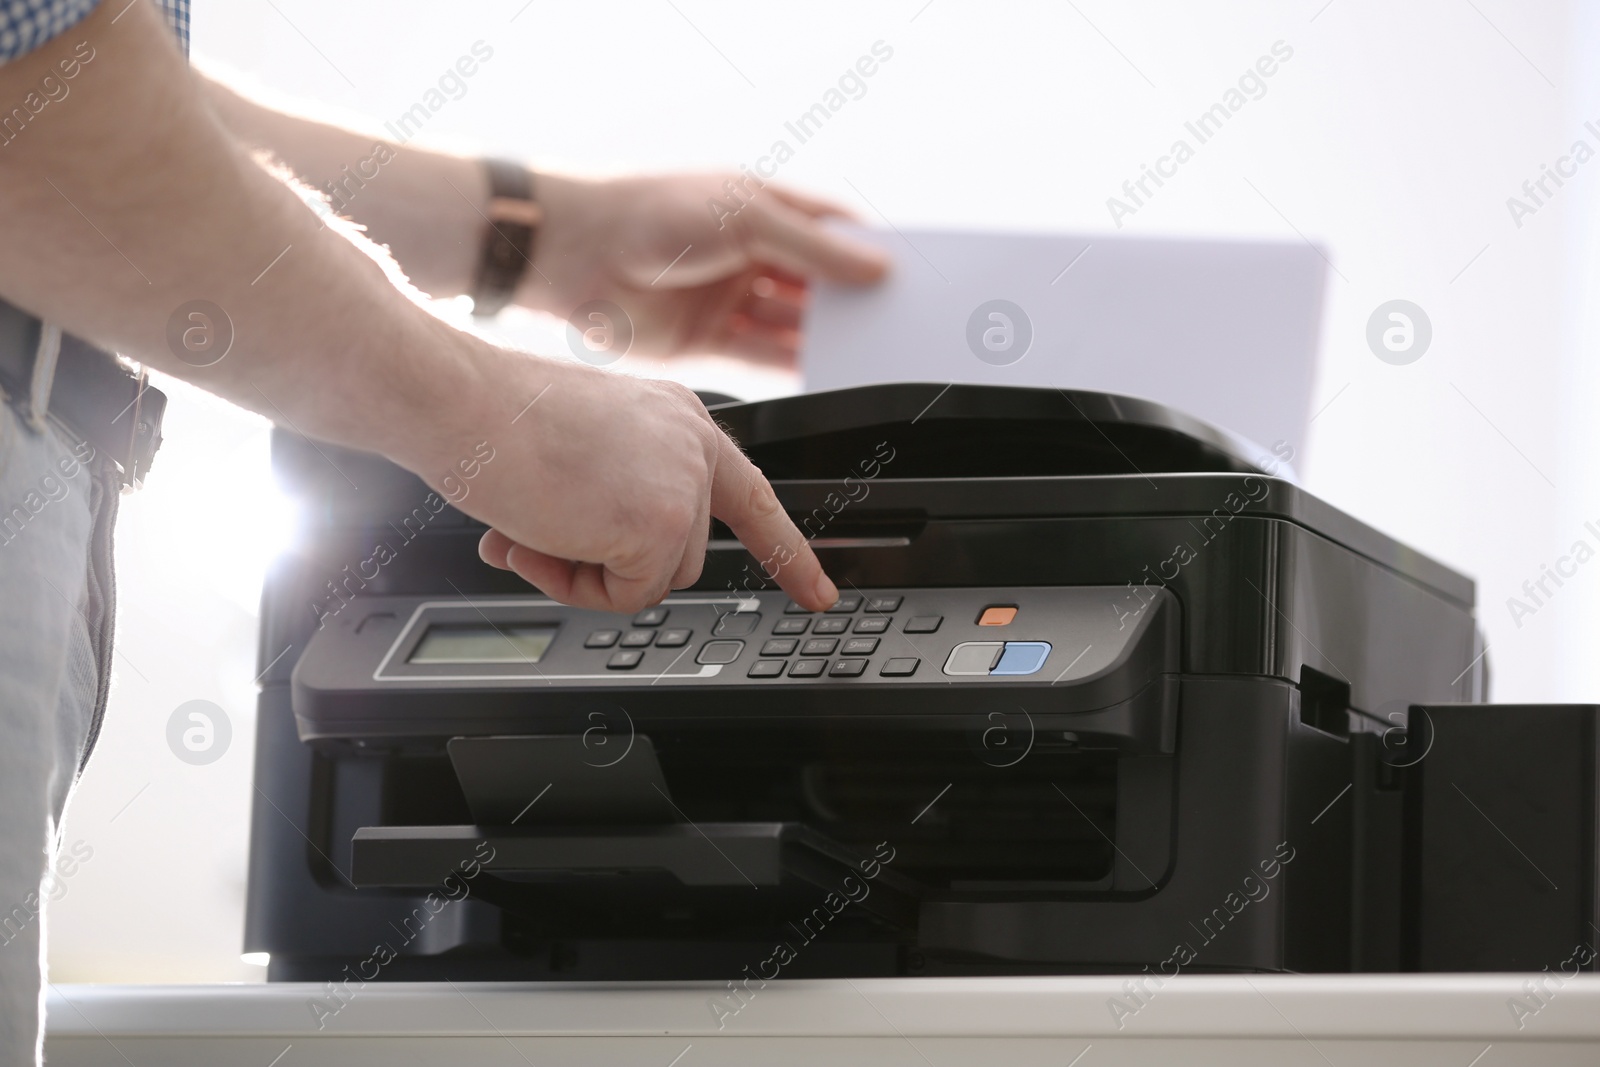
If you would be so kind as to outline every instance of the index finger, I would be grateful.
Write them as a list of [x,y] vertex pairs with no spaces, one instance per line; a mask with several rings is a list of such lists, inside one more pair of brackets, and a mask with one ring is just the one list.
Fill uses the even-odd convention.
[[765,476],[749,460],[727,434],[721,433],[711,492],[711,514],[725,523],[758,561],[765,576],[770,577],[800,605],[812,611],[824,611],[838,600],[838,591],[821,566],[810,545],[782,507]]

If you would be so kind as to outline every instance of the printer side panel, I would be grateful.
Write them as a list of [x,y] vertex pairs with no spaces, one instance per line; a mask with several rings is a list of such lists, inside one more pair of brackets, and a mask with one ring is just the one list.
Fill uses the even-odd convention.
[[[1348,687],[1349,705],[1384,730],[1403,725],[1410,704],[1471,699],[1476,646],[1473,610],[1300,526],[1274,520],[1276,569],[1273,588],[1262,590],[1274,603],[1273,671],[1276,675],[1300,682],[1307,667]],[[1375,726],[1351,723],[1354,729],[1371,729]]]
[[1474,692],[1475,623],[1470,609],[1303,527],[1274,521],[1276,578],[1272,587],[1261,591],[1274,601],[1273,673],[1297,681],[1291,737],[1287,825],[1306,844],[1289,880],[1291,911],[1286,917],[1288,967],[1297,971],[1392,971],[1399,968],[1403,880],[1404,789],[1427,738],[1408,735],[1411,706],[1433,700],[1464,699]]

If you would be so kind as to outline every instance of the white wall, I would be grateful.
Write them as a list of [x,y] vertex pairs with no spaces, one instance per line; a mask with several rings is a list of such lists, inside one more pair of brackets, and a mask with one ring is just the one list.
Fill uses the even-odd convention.
[[[1582,518],[1600,518],[1591,413],[1600,388],[1591,358],[1600,324],[1582,305],[1600,271],[1594,162],[1518,229],[1504,201],[1582,135],[1582,119],[1600,117],[1594,61],[1600,18],[1560,3],[1466,0],[1159,3],[838,2],[780,6],[694,0],[556,4],[546,0],[461,4],[352,0],[198,0],[194,50],[285,92],[385,119],[401,113],[480,37],[496,50],[463,97],[433,118],[428,136],[591,170],[715,167],[749,161],[879,38],[895,49],[868,89],[785,167],[784,179],[836,197],[874,218],[852,184],[896,225],[1108,230],[1107,200],[1279,39],[1295,51],[1255,99],[1126,225],[1124,233],[1309,237],[1333,259],[1315,423],[1301,469],[1314,492],[1476,577],[1499,700],[1576,700],[1600,697],[1585,654],[1600,634],[1600,563],[1581,569],[1547,605],[1515,626],[1504,601],[1580,535]],[[204,980],[260,977],[237,960],[249,805],[254,594],[282,513],[265,489],[265,424],[188,390],[175,388],[166,444],[147,489],[126,501],[120,540],[122,615],[116,688],[100,752],[78,792],[65,834],[95,848],[52,913],[51,961],[59,980]],[[1369,313],[1393,297],[1420,303],[1434,323],[1433,348],[1416,364],[1398,368],[1376,360],[1363,339]],[[185,766],[167,751],[164,726],[175,707],[197,697],[223,705],[234,727],[232,748],[211,766]],[[788,387],[774,376],[725,376],[715,363],[691,367],[695,381],[757,396]]]

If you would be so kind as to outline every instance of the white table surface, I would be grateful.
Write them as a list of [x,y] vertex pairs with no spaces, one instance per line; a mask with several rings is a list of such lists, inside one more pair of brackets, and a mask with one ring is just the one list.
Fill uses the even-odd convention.
[[[1546,982],[1541,1004],[1527,995],[1528,975],[1414,976],[1186,976],[1167,981],[1138,1008],[1120,977],[836,980],[772,982],[719,1028],[710,1004],[727,987],[692,983],[565,984],[377,983],[358,989],[321,1030],[308,1002],[327,993],[312,984],[173,986],[54,986],[49,993],[47,1058],[52,1067],[274,1067],[428,1065],[654,1067],[883,1064],[910,1067],[1105,1067],[1130,1064],[1255,1065],[1500,1067],[1505,1064],[1600,1066],[1600,975]],[[1112,997],[1138,1011],[1116,1020]],[[1514,997],[1535,1012],[1516,1019]]]

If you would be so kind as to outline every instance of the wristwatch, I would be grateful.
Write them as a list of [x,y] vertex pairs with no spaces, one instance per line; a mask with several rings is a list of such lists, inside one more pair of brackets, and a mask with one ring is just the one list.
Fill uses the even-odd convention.
[[531,267],[537,230],[542,218],[542,210],[534,198],[532,174],[523,164],[509,160],[490,159],[483,161],[490,187],[490,200],[484,213],[488,221],[472,292],[474,316],[494,315],[510,302],[527,270]]

